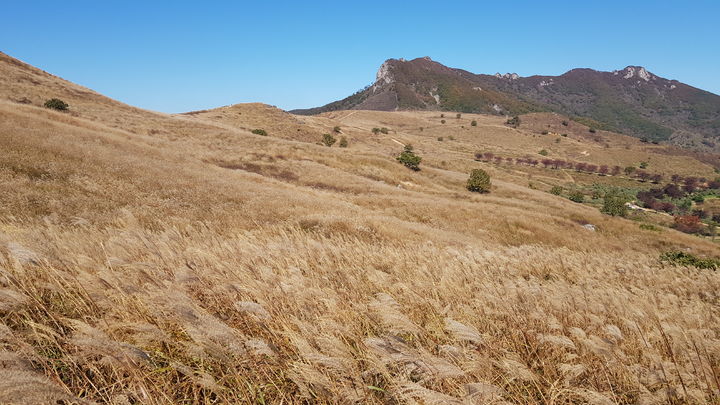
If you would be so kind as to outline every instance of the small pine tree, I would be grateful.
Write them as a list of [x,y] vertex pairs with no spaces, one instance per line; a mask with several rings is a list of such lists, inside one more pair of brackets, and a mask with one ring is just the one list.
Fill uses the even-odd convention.
[[330,147],[337,141],[331,134],[323,134],[322,142],[325,146]]
[[476,120],[472,120],[470,125],[473,126],[477,126],[477,122]]
[[490,177],[487,172],[481,169],[473,169],[467,182],[467,189],[472,192],[486,193],[490,191],[491,184]]
[[415,171],[420,171],[419,165],[422,159],[422,158],[414,153],[412,145],[408,144],[409,145],[405,145],[404,151],[396,158],[398,161],[407,167]]
[[341,137],[341,138],[339,142],[339,147],[344,148],[348,147],[348,142],[345,136]]
[[43,104],[47,108],[54,109],[60,111],[65,111],[69,108],[68,104],[61,100],[56,98],[53,98],[48,100]]
[[606,193],[603,199],[603,205],[601,209],[602,213],[613,216],[621,216],[623,217],[627,215],[627,208],[625,204],[625,199],[619,192],[615,191],[611,191]]

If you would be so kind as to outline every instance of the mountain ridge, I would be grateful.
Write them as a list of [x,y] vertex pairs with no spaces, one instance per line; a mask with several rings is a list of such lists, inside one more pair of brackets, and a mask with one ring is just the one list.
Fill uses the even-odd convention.
[[585,120],[590,119],[603,128],[654,141],[662,141],[697,150],[720,152],[720,96],[677,81],[657,76],[642,66],[630,65],[622,69],[607,72],[588,68],[574,68],[558,76],[536,75],[524,77],[515,73],[477,74],[462,69],[450,68],[427,57],[412,59],[388,59],[380,67],[373,84],[346,98],[316,108],[292,110],[294,114],[309,115],[344,109],[363,109],[387,111],[402,110],[431,110],[514,115],[532,112],[555,112]]

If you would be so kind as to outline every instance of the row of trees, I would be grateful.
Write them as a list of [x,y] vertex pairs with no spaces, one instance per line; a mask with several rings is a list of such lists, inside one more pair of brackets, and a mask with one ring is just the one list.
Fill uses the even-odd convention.
[[619,175],[623,173],[629,177],[637,179],[644,182],[660,183],[663,179],[662,174],[653,174],[643,170],[630,166],[623,169],[619,166],[598,165],[582,162],[577,162],[567,161],[560,159],[553,159],[547,158],[538,160],[531,158],[517,158],[497,156],[489,152],[475,154],[475,159],[481,161],[499,164],[505,163],[522,165],[536,167],[541,167],[553,169],[565,169],[574,170],[578,172],[591,173],[606,176],[606,175],[615,176]]

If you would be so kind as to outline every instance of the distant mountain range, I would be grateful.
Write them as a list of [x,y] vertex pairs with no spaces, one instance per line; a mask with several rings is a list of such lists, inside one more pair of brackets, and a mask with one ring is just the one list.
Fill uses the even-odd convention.
[[408,61],[401,59],[389,59],[380,66],[375,83],[352,95],[321,107],[290,111],[296,114],[309,115],[338,110],[357,109],[390,111],[399,110],[432,110],[514,115],[531,112],[548,111],[557,112],[594,127],[619,132],[654,141],[663,141],[693,149],[718,152],[720,148],[720,96],[676,81],[658,77],[641,66],[630,66],[610,73],[588,69],[573,69],[559,76],[539,76],[521,77],[516,74],[475,74],[464,70],[449,68],[426,57]]

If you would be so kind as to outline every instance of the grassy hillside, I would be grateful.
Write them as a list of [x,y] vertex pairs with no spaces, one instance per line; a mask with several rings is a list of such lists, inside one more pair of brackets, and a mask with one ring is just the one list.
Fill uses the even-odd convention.
[[[648,170],[710,177],[713,167],[693,157],[668,153],[667,148],[601,130],[592,135],[584,125],[550,114],[525,115],[519,128],[509,128],[499,116],[425,112],[340,111],[302,118],[257,103],[171,116],[135,109],[94,94],[77,94],[76,86],[22,65],[0,60],[0,78],[29,78],[0,82],[0,354],[0,403],[298,403],[596,403],[710,403],[717,400],[719,363],[718,272],[659,261],[661,253],[683,250],[699,257],[717,257],[720,252],[715,242],[669,229],[649,230],[630,220],[603,215],[596,209],[546,192],[555,184],[633,181],[620,178],[565,174],[553,170],[477,162],[473,156],[480,150],[519,158],[545,149],[554,157],[626,166],[648,160]],[[464,189],[469,172],[473,168],[484,168],[492,177],[492,192],[478,195]],[[408,142],[423,159],[418,172],[407,169],[394,159]],[[69,112],[50,111],[40,105],[53,96],[69,103]],[[320,145],[324,133],[349,140],[347,149]],[[26,93],[30,103],[17,102]]]

